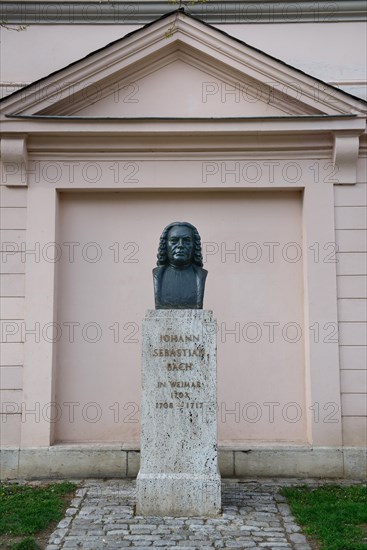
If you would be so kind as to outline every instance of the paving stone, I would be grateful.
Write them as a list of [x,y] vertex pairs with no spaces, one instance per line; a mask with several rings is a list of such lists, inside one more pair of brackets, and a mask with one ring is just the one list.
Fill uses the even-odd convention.
[[135,515],[135,480],[90,480],[80,481],[76,495],[57,528],[51,536],[46,550],[117,550],[123,548],[131,548],[135,550],[153,548],[170,550],[249,549],[256,548],[264,550],[312,550],[291,513],[285,498],[279,494],[279,487],[307,484],[315,487],[322,482],[314,480],[275,479],[249,480],[231,480],[222,480],[222,512],[218,517],[204,518],[141,516]]
[[305,543],[307,542],[306,538],[303,534],[297,533],[293,533],[295,534],[290,534],[289,537],[290,540],[295,543]]
[[265,542],[261,542],[259,543],[259,547],[263,548],[265,547],[278,548],[291,548],[290,544],[289,544],[282,542],[274,542],[269,541]]
[[187,547],[191,550],[196,547],[198,547],[198,543],[197,541],[193,541],[187,540],[185,541],[180,541],[178,542],[178,546],[182,548],[183,547]]
[[279,503],[278,506],[279,511],[284,515],[286,516],[290,516],[291,514],[290,508],[289,508],[288,504],[284,503]]
[[274,500],[277,502],[282,502],[286,503],[287,501],[286,497],[282,495],[278,494],[274,495]]
[[256,546],[256,543],[254,541],[250,540],[246,541],[238,541],[241,545],[242,548],[252,548]]
[[70,516],[74,516],[77,512],[77,508],[70,508],[66,510],[65,514],[67,517]]
[[300,526],[295,524],[296,523],[286,523],[285,522],[284,527],[288,534],[289,533],[297,533],[301,530]]

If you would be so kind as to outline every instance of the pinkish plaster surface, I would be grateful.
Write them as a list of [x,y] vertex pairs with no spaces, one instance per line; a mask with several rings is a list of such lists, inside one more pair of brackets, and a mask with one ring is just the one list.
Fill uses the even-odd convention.
[[[139,441],[141,324],[146,308],[154,308],[151,270],[154,266],[160,232],[172,220],[188,220],[197,226],[202,236],[206,268],[209,272],[204,306],[213,310],[218,320],[219,441],[233,442],[247,440],[291,441],[304,442],[306,438],[305,415],[302,258],[292,261],[301,245],[301,196],[298,192],[270,193],[237,192],[217,193],[157,193],[146,193],[61,194],[58,243],[75,242],[75,262],[69,262],[69,246],[61,245],[64,253],[58,265],[57,321],[62,330],[62,336],[57,344],[56,373],[56,401],[64,412],[55,426],[55,441]],[[73,343],[69,343],[70,322],[77,323]],[[66,402],[75,402],[75,420],[70,421],[70,406]],[[271,242],[281,244],[273,246],[274,259],[270,256]],[[268,420],[274,414],[274,423]]]

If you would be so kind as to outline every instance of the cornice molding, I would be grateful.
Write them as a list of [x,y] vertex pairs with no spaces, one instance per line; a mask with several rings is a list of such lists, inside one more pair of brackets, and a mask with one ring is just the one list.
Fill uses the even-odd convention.
[[26,134],[6,132],[1,140],[2,180],[6,186],[28,186],[28,155],[34,160],[52,161],[56,159],[75,162],[97,160],[106,162],[114,159],[134,161],[153,161],[183,160],[188,161],[228,159],[236,161],[276,159],[281,160],[296,157],[299,161],[310,158],[332,158],[338,177],[334,184],[353,184],[357,182],[356,171],[360,139],[364,131],[364,121],[354,117],[328,117],[320,123],[319,117],[301,117],[289,120],[262,119],[261,128],[262,138],[259,142],[259,120],[207,121],[203,128],[202,121],[153,121],[142,128],[138,121],[126,121],[123,127],[108,123],[85,125],[77,121],[70,121],[64,133],[55,120],[44,120],[43,129],[31,118]]
[[20,132],[30,135],[62,136],[64,133],[69,136],[76,135],[102,136],[124,136],[128,134],[132,136],[172,136],[195,135],[202,136],[209,135],[252,135],[259,136],[260,131],[262,135],[297,134],[314,134],[339,132],[340,136],[344,135],[362,135],[366,129],[366,122],[365,117],[349,116],[305,116],[265,117],[222,119],[210,119],[144,118],[138,119],[116,118],[44,116],[20,116],[6,117],[2,122],[4,136],[17,137]]
[[[288,0],[279,0],[261,1],[257,0],[231,1],[208,0],[208,2],[185,5],[185,10],[207,23],[220,25],[229,24],[316,23],[329,23],[345,21],[367,21],[367,0],[347,0],[321,1],[305,0],[296,2]],[[55,1],[28,2],[6,1],[1,3],[0,12],[2,21],[9,25],[58,25],[99,25],[103,24],[114,25],[142,25],[150,22],[177,7],[175,3],[167,1],[116,1],[112,0],[100,2],[92,1],[88,2],[82,1],[59,2]]]

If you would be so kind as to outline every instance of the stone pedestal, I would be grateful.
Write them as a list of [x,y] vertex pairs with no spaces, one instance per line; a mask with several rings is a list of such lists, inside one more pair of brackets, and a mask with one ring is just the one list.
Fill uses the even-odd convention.
[[217,462],[217,430],[216,407],[217,396],[216,367],[216,323],[212,318],[212,312],[207,310],[188,310],[148,310],[143,325],[141,445],[141,465],[137,480],[137,513],[145,515],[189,516],[210,516],[218,514],[221,508],[221,485]]

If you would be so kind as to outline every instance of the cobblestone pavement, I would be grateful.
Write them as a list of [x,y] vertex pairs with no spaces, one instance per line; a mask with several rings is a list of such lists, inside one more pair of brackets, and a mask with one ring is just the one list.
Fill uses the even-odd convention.
[[[79,483],[79,488],[65,516],[49,539],[47,550],[74,549],[94,550],[131,548],[136,550],[150,548],[189,550],[203,550],[216,548],[233,549],[280,549],[311,550],[311,546],[301,532],[293,517],[285,500],[279,493],[279,486],[294,485],[294,480],[273,481],[269,480],[248,481],[234,480],[222,480],[222,512],[219,517],[207,518],[141,516],[135,515],[135,480],[88,480]],[[298,480],[298,485],[305,481]]]

